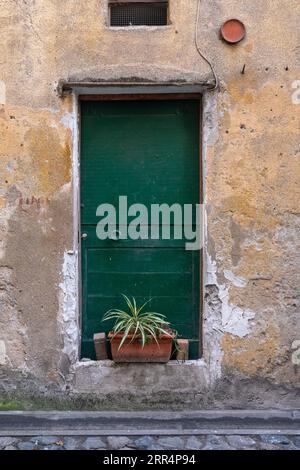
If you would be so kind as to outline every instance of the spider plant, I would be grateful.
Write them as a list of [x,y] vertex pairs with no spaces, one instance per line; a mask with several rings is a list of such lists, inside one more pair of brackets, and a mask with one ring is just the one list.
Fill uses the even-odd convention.
[[156,312],[145,312],[144,308],[152,299],[147,300],[144,304],[138,306],[135,297],[130,298],[123,294],[122,295],[128,307],[128,311],[117,309],[111,309],[105,313],[102,321],[116,320],[113,329],[112,328],[113,334],[112,340],[118,333],[124,333],[118,349],[122,347],[128,336],[132,334],[130,343],[136,338],[140,338],[143,349],[148,340],[153,338],[158,345],[157,337],[161,334],[172,335],[168,327],[170,323],[165,320],[165,316]]

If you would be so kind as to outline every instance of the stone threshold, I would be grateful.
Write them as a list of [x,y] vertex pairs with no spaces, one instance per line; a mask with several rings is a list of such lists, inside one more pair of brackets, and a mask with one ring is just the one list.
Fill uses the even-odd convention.
[[137,436],[146,435],[175,436],[209,435],[261,435],[265,434],[290,435],[300,435],[300,410],[204,410],[200,411],[170,412],[100,412],[94,411],[88,412],[84,411],[56,412],[35,411],[31,412],[19,411],[0,412],[0,436],[34,436],[38,435],[77,436]]
[[104,396],[108,394],[131,394],[133,397],[146,395],[149,399],[156,393],[167,393],[171,401],[172,391],[183,393],[187,392],[196,394],[202,391],[208,390],[210,380],[206,362],[202,359],[182,362],[176,361],[170,361],[166,364],[150,363],[129,363],[117,364],[110,360],[100,361],[80,361],[73,365],[68,381],[70,382],[72,391],[80,394],[84,393]]

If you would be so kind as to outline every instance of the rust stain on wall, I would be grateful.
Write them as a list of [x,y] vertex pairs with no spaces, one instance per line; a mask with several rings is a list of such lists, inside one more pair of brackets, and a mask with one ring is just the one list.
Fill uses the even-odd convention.
[[32,174],[37,178],[36,192],[40,195],[47,195],[55,193],[61,186],[70,181],[71,172],[70,146],[69,139],[62,145],[60,142],[58,131],[56,129],[43,126],[31,129],[25,134],[25,151],[28,151],[31,161]]
[[224,365],[236,369],[249,376],[261,375],[268,373],[274,367],[274,363],[281,355],[280,347],[279,332],[277,328],[269,324],[265,331],[260,331],[260,335],[255,339],[251,336],[245,339],[238,338],[228,333],[225,334],[222,340],[222,346],[224,353]]

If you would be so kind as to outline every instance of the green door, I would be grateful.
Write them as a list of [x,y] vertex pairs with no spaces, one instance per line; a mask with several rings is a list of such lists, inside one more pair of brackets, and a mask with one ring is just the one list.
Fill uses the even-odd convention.
[[[135,296],[140,303],[152,296],[151,310],[165,314],[181,337],[190,339],[190,358],[199,358],[200,274],[200,251],[186,251],[185,246],[186,240],[180,240],[175,237],[154,239],[111,239],[101,240],[97,238],[96,227],[100,219],[96,214],[97,207],[105,202],[111,204],[118,210],[120,196],[127,196],[128,207],[134,203],[144,204],[150,210],[151,204],[197,204],[200,198],[199,171],[199,100],[146,100],[142,101],[82,101],[81,106],[81,228],[82,240],[81,247],[82,269],[82,347],[81,356],[94,359],[93,333],[107,331],[113,326],[101,321],[103,314],[112,307],[124,307],[122,293]],[[134,218],[128,216],[128,224]],[[121,232],[125,227],[117,227]]]

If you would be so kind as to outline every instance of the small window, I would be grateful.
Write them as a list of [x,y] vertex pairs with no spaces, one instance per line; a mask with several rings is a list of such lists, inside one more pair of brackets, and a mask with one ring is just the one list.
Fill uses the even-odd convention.
[[110,26],[117,27],[140,26],[162,26],[168,24],[168,1],[156,0],[109,0]]

